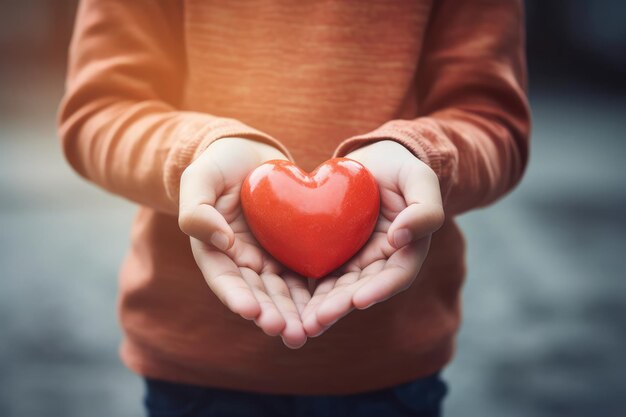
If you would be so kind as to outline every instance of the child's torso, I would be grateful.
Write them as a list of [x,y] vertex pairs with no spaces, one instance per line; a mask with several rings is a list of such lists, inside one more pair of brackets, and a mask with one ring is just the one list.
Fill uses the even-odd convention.
[[422,44],[432,1],[282,1],[252,0],[247,2],[187,0],[184,7],[184,34],[188,75],[184,105],[188,109],[238,119],[279,139],[290,149],[297,162],[305,169],[311,169],[329,157],[339,142],[353,135],[365,133],[392,119],[416,117],[417,103],[414,84]]
[[[348,393],[380,388],[435,372],[449,360],[460,315],[459,292],[464,273],[462,237],[454,223],[449,222],[434,236],[429,256],[418,279],[409,290],[371,309],[353,312],[320,337],[310,340],[302,349],[292,350],[226,309],[208,288],[191,255],[188,238],[179,229],[175,218],[143,207],[134,224],[131,249],[121,273],[120,318],[126,334],[122,355],[127,365],[143,375],[190,383],[277,393]],[[238,119],[277,138],[289,148],[299,165],[309,170],[330,157],[337,145],[350,136],[366,133],[393,119],[409,119],[419,115],[415,82],[432,0],[410,1],[271,1],[189,0],[184,2],[183,26],[188,75],[183,100],[184,109]]]

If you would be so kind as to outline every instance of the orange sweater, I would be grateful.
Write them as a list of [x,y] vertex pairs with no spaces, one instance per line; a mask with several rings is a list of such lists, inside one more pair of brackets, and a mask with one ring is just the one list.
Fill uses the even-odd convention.
[[[244,2],[221,0],[83,0],[80,6],[71,48],[67,92],[60,109],[60,134],[65,155],[76,171],[102,187],[142,205],[133,225],[131,246],[121,272],[119,311],[125,337],[120,353],[127,366],[143,375],[202,385],[276,393],[311,394],[342,394],[380,388],[413,379],[440,369],[450,360],[460,317],[460,289],[464,275],[464,242],[452,216],[490,203],[511,189],[522,176],[528,153],[529,114],[525,92],[525,68],[522,2],[497,0],[299,1],[255,0]],[[177,227],[177,202],[181,172],[213,140],[235,136],[257,139],[287,150],[301,167],[309,170],[335,154],[340,156],[368,142],[384,139],[399,141],[430,166],[439,175],[448,222],[434,235],[429,256],[412,288],[370,309],[352,312],[321,337],[309,340],[302,349],[292,350],[225,308],[207,287],[191,254],[189,240]]]

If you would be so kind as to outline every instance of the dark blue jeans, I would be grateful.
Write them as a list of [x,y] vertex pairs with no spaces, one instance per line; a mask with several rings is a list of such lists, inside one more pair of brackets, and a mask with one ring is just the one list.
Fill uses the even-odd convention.
[[145,405],[148,417],[281,417],[332,417],[337,416],[354,417],[363,416],[390,417],[403,416],[440,417],[441,404],[448,388],[439,375],[435,375],[386,389],[375,391],[343,396],[272,395],[179,384],[152,379],[146,379]]

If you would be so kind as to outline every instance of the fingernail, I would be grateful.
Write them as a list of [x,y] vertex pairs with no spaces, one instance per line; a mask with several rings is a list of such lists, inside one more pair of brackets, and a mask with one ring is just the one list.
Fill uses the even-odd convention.
[[217,232],[213,233],[210,240],[211,244],[217,248],[218,249],[224,251],[228,249],[229,243],[228,237],[224,233],[220,232]]
[[407,229],[399,229],[401,230],[397,230],[394,234],[394,242],[396,247],[399,248],[404,246],[410,243],[412,239],[411,232]]

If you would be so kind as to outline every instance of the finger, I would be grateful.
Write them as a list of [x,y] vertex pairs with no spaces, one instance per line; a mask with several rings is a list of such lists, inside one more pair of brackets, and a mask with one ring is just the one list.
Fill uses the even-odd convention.
[[[391,254],[384,258],[376,260],[365,266],[361,271],[361,277],[368,277],[376,275],[384,269],[387,263],[387,259]],[[361,280],[365,278],[361,278]]]
[[413,203],[400,212],[396,217],[390,226],[387,235],[388,242],[396,248],[400,248],[414,241],[431,234],[440,228],[444,220],[443,207],[428,203]]
[[309,290],[308,283],[308,279],[288,274],[283,277],[283,278],[289,290],[292,299],[296,306],[298,313],[301,317],[307,305],[311,299],[311,294]]
[[201,241],[191,238],[192,251],[195,259],[207,283],[211,289],[224,305],[232,311],[247,319],[255,319],[261,312],[261,307],[248,285],[244,280],[240,271],[228,256],[212,248]]
[[397,249],[388,243],[386,232],[374,232],[368,241],[359,251],[340,271],[344,273],[351,272],[359,272],[376,261],[383,259],[386,260]]
[[235,238],[233,245],[225,252],[239,268],[243,267],[250,268],[258,274],[262,272],[271,272],[267,270],[275,269],[272,265],[268,265],[268,262],[265,261],[265,256],[259,247],[245,240],[245,234],[238,234]]
[[[376,277],[377,274],[383,271],[388,262],[386,254],[385,259],[381,259],[374,261],[358,272],[348,273],[338,279],[338,281],[331,293],[326,296],[318,308],[316,318],[322,327],[328,327],[349,313],[356,307],[352,300],[353,295],[363,286]],[[344,297],[349,297],[350,301],[344,299]],[[327,303],[331,305],[322,305]]]
[[355,307],[359,309],[366,309],[377,303],[381,302],[409,288],[415,279],[426,257],[431,238],[424,238],[410,245],[405,246],[398,250],[388,261],[386,267],[355,291],[352,300]]
[[181,179],[179,217],[179,227],[183,232],[204,242],[213,244],[217,249],[226,250],[233,244],[234,234],[224,217],[214,207],[218,197],[224,190],[224,180],[218,168],[208,160],[201,164],[194,164],[186,169]]
[[290,289],[284,279],[277,275],[269,274],[262,274],[261,277],[267,293],[272,300],[285,321],[285,326],[281,333],[281,336],[286,346],[294,349],[303,346],[306,341],[306,336],[297,307],[291,295]]
[[318,323],[322,326],[330,326],[346,315],[354,309],[352,302],[352,297],[354,292],[359,286],[358,282],[360,277],[360,272],[349,272],[338,279],[332,291],[327,294],[317,308],[315,315]]
[[267,334],[271,336],[278,336],[284,329],[287,323],[273,300],[269,295],[264,282],[258,274],[249,268],[241,268],[241,275],[252,291],[252,293],[261,307],[261,314],[255,319],[255,323]]
[[181,206],[179,214],[179,227],[183,232],[192,237],[210,244],[220,251],[225,251],[232,247],[234,240],[234,233],[222,215],[213,206],[206,204],[201,204],[191,207],[185,207]]
[[308,336],[313,337],[320,335],[325,329],[317,320],[316,315],[317,308],[326,296],[333,288],[338,278],[336,277],[326,277],[319,281],[311,298],[305,307],[302,313],[302,320],[304,328]]

